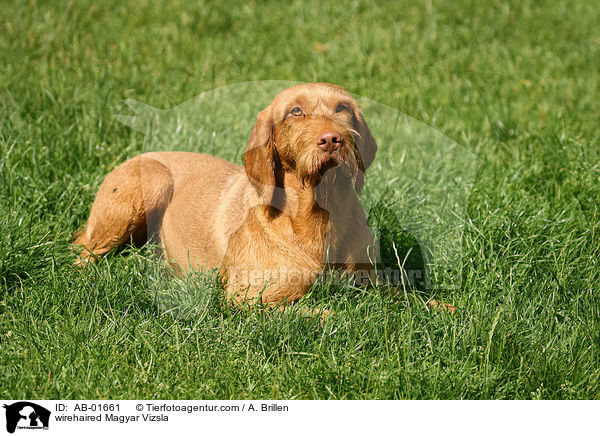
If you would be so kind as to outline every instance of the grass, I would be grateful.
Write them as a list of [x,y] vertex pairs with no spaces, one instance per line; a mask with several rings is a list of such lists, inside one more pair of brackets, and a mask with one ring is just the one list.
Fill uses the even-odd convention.
[[[3,2],[0,8],[0,370],[0,396],[7,398],[225,398],[600,399],[600,214],[600,112],[599,108],[600,12],[592,2],[492,2],[486,6],[466,0],[434,2],[355,2],[345,6],[315,2],[211,4],[192,6],[176,1],[165,4],[142,0],[134,2]],[[461,242],[462,286],[440,295],[460,308],[455,316],[423,310],[424,293],[411,290],[398,302],[380,290],[320,283],[302,304],[333,309],[336,314],[323,322],[291,312],[279,313],[243,312],[225,305],[212,275],[166,283],[177,292],[166,296],[157,291],[157,258],[152,248],[126,249],[83,271],[72,268],[67,240],[83,223],[99,184],[110,167],[144,150],[144,136],[114,119],[128,97],[161,108],[170,108],[204,91],[234,83],[265,79],[332,82],[401,111],[448,135],[482,160],[467,207],[468,217]],[[387,241],[403,236],[388,225]]]

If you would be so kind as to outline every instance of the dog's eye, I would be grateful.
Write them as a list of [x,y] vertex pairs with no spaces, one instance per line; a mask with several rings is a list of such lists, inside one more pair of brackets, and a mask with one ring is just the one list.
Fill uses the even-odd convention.
[[302,110],[298,107],[294,107],[290,112],[289,114],[296,117],[303,116],[304,114]]
[[349,108],[346,104],[342,103],[341,103],[337,105],[336,109],[336,113],[344,112],[349,110]]

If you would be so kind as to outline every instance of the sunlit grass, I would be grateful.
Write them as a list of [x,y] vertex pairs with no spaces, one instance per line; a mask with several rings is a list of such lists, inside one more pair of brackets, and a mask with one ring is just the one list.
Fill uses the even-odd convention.
[[[600,397],[600,223],[598,207],[600,196],[599,92],[600,50],[599,11],[592,2],[496,2],[485,6],[475,2],[355,2],[345,6],[315,2],[213,4],[190,7],[184,2],[31,2],[3,2],[0,8],[0,370],[0,395],[7,398],[594,398]],[[410,291],[398,300],[379,289],[320,284],[302,304],[335,312],[323,321],[291,312],[244,311],[227,306],[211,276],[185,282],[156,279],[157,257],[151,248],[124,250],[85,270],[72,269],[68,238],[83,224],[97,188],[110,168],[144,150],[144,138],[112,117],[124,109],[123,99],[131,98],[161,108],[171,107],[217,86],[264,79],[331,82],[406,113],[446,134],[481,158],[462,242],[462,286],[441,296],[459,308],[455,315],[425,310],[426,293]],[[161,300],[161,285],[180,290]],[[389,234],[402,235],[388,224]]]

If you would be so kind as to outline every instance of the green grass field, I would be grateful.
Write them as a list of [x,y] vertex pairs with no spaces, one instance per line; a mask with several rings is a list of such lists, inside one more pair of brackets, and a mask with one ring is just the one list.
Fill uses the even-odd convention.
[[[600,10],[592,1],[502,2],[446,1],[330,4],[308,1],[208,4],[191,7],[184,1],[108,1],[3,1],[0,8],[0,397],[38,399],[156,398],[451,399],[600,399],[600,95]],[[68,240],[84,222],[99,184],[112,167],[144,150],[144,136],[117,121],[112,115],[123,112],[125,98],[168,109],[214,87],[266,79],[330,82],[403,112],[449,136],[482,160],[467,207],[468,218],[461,243],[462,286],[436,295],[460,308],[455,315],[423,309],[424,291],[410,290],[398,301],[378,288],[359,289],[322,283],[300,304],[331,309],[336,313],[323,322],[291,312],[240,311],[225,304],[211,275],[170,283],[179,290],[166,298],[155,291],[160,265],[152,248],[127,248],[84,270],[73,269]]]

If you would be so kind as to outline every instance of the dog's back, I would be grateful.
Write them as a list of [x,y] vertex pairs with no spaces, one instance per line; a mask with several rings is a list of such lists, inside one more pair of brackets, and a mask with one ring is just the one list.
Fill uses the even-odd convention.
[[165,253],[170,260],[174,260],[182,269],[197,268],[218,268],[224,256],[230,236],[244,221],[251,205],[259,203],[258,197],[248,181],[243,167],[214,156],[197,153],[175,152],[154,152],[143,155],[164,165],[172,175],[173,183],[172,198],[166,207],[160,223],[160,237]]

